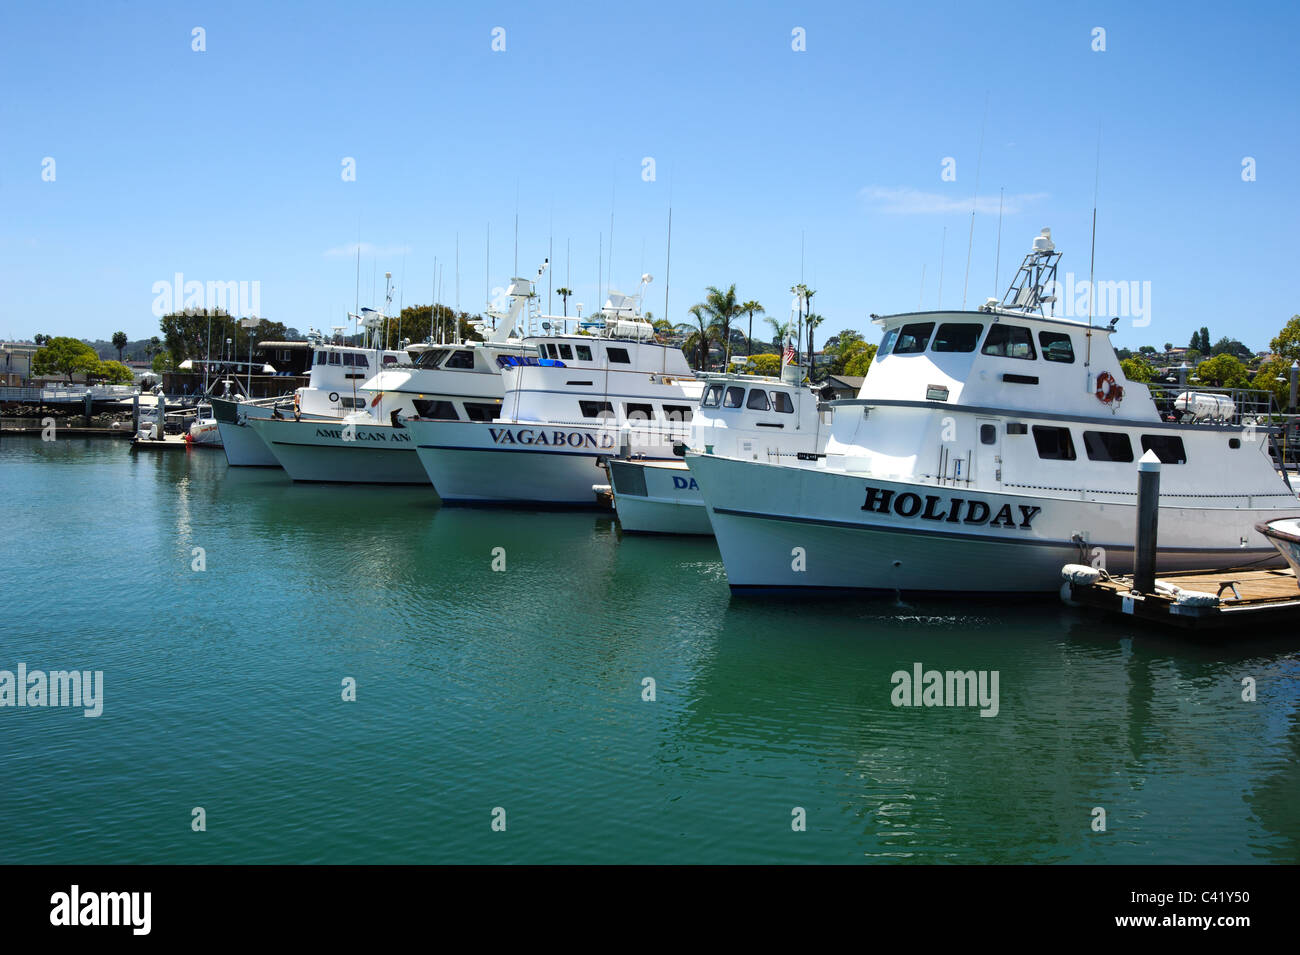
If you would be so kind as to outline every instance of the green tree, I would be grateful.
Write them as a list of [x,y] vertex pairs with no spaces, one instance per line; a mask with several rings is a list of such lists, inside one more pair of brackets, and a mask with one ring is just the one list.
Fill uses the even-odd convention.
[[125,332],[118,331],[112,334],[112,344],[119,352],[119,364],[122,359],[122,354],[124,349],[128,343],[128,338]]
[[1124,376],[1129,382],[1148,383],[1154,380],[1156,372],[1152,365],[1142,358],[1129,358],[1120,360]]
[[1149,345],[1139,346],[1138,353],[1143,355],[1156,354],[1156,347]]
[[54,373],[65,374],[70,384],[74,374],[91,374],[98,368],[99,358],[92,347],[79,339],[59,336],[52,337],[43,336],[45,345],[35,353],[32,365],[33,373],[37,375],[48,375]]
[[91,377],[103,380],[111,384],[121,384],[128,385],[134,382],[134,374],[130,368],[118,361],[101,361]]
[[702,305],[694,305],[687,311],[694,318],[694,323],[680,323],[677,328],[687,333],[687,337],[682,346],[684,353],[689,357],[694,350],[696,357],[695,366],[697,370],[704,370],[708,354],[711,327],[707,321]]
[[[164,315],[159,323],[166,351],[170,353],[174,362],[179,363],[189,359],[204,359],[209,353],[209,324],[211,328],[212,355],[219,355],[226,339],[230,339],[237,355],[246,355],[250,332],[240,327],[239,320],[222,310],[192,309]],[[281,323],[264,320],[254,331],[258,341],[285,340],[287,328]]]
[[1285,358],[1289,361],[1300,360],[1300,314],[1293,315],[1276,337],[1270,341],[1270,349],[1274,354]]
[[724,291],[713,285],[707,288],[705,301],[694,307],[701,310],[705,319],[713,326],[717,337],[724,349],[723,362],[725,368],[730,357],[731,335],[731,322],[741,314],[741,306],[736,297],[736,287],[733,283]]
[[781,374],[781,359],[779,355],[768,353],[749,356],[745,368],[746,373],[776,377]]
[[816,353],[814,339],[814,333],[816,328],[824,322],[824,317],[815,313],[810,313],[805,316],[805,325],[807,329],[808,339],[808,352],[810,368],[810,377],[815,381],[816,369],[815,365],[816,359]]
[[1237,358],[1227,354],[1219,354],[1196,365],[1195,374],[1202,384],[1217,387],[1250,387],[1250,380],[1246,368]]
[[740,304],[741,311],[747,313],[749,318],[747,340],[747,356],[753,353],[753,319],[755,314],[763,315],[765,312],[764,307],[758,302],[754,300],[750,300]]
[[174,364],[171,354],[164,350],[156,352],[153,356],[151,366],[153,372],[160,375],[165,372],[173,370]]
[[563,314],[567,319],[567,298],[574,294],[572,290],[566,287],[562,287],[556,290],[556,294],[558,294],[562,297],[563,309]]
[[1290,387],[1290,370],[1291,362],[1285,358],[1275,357],[1263,363],[1252,379],[1252,388],[1269,391],[1273,396],[1280,410],[1286,411],[1288,407]]
[[766,316],[765,321],[772,329],[774,334],[772,340],[777,349],[778,353],[783,353],[786,344],[794,333],[796,327],[792,321],[780,322],[773,318]]
[[[811,312],[811,301],[816,291],[809,288],[802,282],[791,287],[791,291],[798,299],[800,311],[798,320],[795,324],[796,333],[801,332],[802,327],[806,321],[806,315]],[[803,347],[803,343],[801,339],[795,343],[796,353],[796,361],[801,360]]]
[[1243,361],[1247,361],[1254,357],[1253,352],[1241,342],[1224,336],[1209,349],[1212,356],[1223,354],[1233,355]]
[[874,359],[878,345],[863,342],[853,348],[852,354],[847,360],[844,366],[843,374],[852,377],[865,377]]

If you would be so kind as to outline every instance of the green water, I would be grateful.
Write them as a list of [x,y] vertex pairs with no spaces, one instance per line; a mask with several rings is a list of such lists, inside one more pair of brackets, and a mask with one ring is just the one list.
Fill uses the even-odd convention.
[[[1042,602],[1022,605],[732,599],[712,541],[623,538],[608,515],[440,510],[427,490],[293,485],[278,471],[228,469],[220,451],[132,455],[120,442],[4,438],[0,451],[5,523],[0,541],[0,668],[103,670],[104,713],[94,720],[73,709],[0,707],[0,862],[1089,862],[1296,862],[1300,857],[1299,638],[1203,647]],[[976,708],[893,707],[891,673],[925,668],[999,671],[999,714],[985,719]],[[1241,701],[1241,678],[1257,680],[1258,700]],[[1106,809],[1106,832],[1091,831],[1094,806]],[[341,700],[345,677],[357,680],[357,702]],[[206,810],[207,831],[191,831],[193,808]],[[791,829],[795,806],[806,811],[806,832]],[[193,547],[205,548],[206,571],[193,571]],[[656,700],[643,701],[643,678],[656,680]],[[505,809],[506,831],[492,830],[494,808]],[[496,547],[505,548],[505,571],[491,569]]]

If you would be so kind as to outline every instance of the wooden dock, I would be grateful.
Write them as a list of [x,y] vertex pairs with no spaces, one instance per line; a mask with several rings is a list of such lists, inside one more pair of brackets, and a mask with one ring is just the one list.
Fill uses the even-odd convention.
[[185,435],[179,434],[174,435],[169,434],[160,439],[133,439],[130,445],[132,452],[144,450],[153,451],[184,450],[191,446],[185,439]]
[[1175,573],[1158,576],[1154,593],[1134,593],[1132,577],[1110,577],[1102,574],[1093,582],[1066,578],[1061,597],[1069,604],[1096,609],[1187,630],[1212,631],[1285,622],[1293,625],[1300,622],[1300,583],[1291,569],[1264,569],[1248,567]]

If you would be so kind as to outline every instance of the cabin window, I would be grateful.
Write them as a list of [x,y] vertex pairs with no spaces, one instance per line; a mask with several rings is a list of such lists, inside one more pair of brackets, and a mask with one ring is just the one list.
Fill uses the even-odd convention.
[[328,363],[328,354],[324,351],[316,352],[315,363],[317,365],[324,365]]
[[569,360],[573,360],[573,354],[571,346],[567,344],[562,344],[558,346],[561,359]]
[[467,418],[471,421],[493,421],[498,415],[500,406],[489,403],[467,402],[463,403]]
[[592,355],[591,348],[586,345],[576,345],[575,347],[577,355],[577,359],[583,361],[592,361]]
[[1231,438],[1228,443],[1230,449],[1238,449],[1241,447],[1241,443],[1240,439],[1236,438]]
[[628,350],[623,348],[609,347],[606,350],[610,362],[630,364],[630,360]]
[[693,415],[692,410],[690,406],[668,405],[663,405],[665,416],[669,421],[684,422],[691,422]]
[[472,351],[468,350],[458,350],[451,353],[444,365],[444,368],[453,369],[472,369],[474,365],[474,355]]
[[1021,422],[1014,422],[1006,424],[1006,428],[1007,434],[1023,435],[1027,434],[1028,428],[1026,424]]
[[341,361],[339,353],[335,352],[329,352],[329,365],[340,365]]
[[1089,459],[1094,461],[1133,462],[1133,452],[1129,435],[1121,432],[1084,431],[1083,436],[1086,452]]
[[1153,435],[1141,435],[1141,446],[1144,453],[1149,450],[1154,451],[1162,464],[1186,464],[1186,456],[1182,438],[1177,436]]
[[604,416],[612,416],[614,411],[611,403],[607,401],[581,400],[579,402],[581,413],[584,418],[596,418]]
[[1030,360],[1037,359],[1030,331],[1027,327],[998,323],[991,327],[982,349],[982,354],[997,357],[1005,357]]
[[1071,338],[1068,334],[1048,331],[1039,331],[1039,339],[1044,359],[1048,361],[1067,363],[1074,363],[1074,355]]
[[417,399],[412,402],[418,414],[424,418],[447,420],[459,420],[454,404],[445,400],[421,400]]
[[354,365],[354,355],[350,353],[344,353],[342,356],[342,365],[345,367],[350,367]]
[[793,413],[795,409],[790,394],[782,391],[773,391],[770,393],[773,410],[779,413]]
[[433,368],[437,366],[441,358],[445,355],[445,351],[438,349],[427,351],[420,355],[416,362],[417,366],[423,368]]
[[770,410],[770,401],[765,391],[758,388],[750,390],[746,405],[747,409],[751,410],[766,411]]
[[385,367],[392,365],[397,364],[398,360],[397,356],[385,354],[382,358],[382,365]]
[[912,354],[924,352],[934,329],[935,322],[907,324],[900,329],[897,341],[893,349],[893,354]]
[[640,420],[654,420],[653,407],[651,404],[641,403],[624,403],[624,412],[626,417],[629,421]]
[[1034,426],[1032,430],[1039,457],[1048,460],[1076,460],[1075,450],[1069,429],[1065,428],[1046,426]]
[[894,328],[886,331],[878,348],[876,358],[883,358],[891,352],[894,343],[898,336],[898,329]]
[[742,407],[746,390],[742,387],[733,386],[726,389],[723,405],[724,408],[738,408]]
[[983,328],[983,324],[975,323],[945,323],[940,325],[934,339],[932,351],[937,352],[956,352],[965,353],[974,352]]
[[980,439],[982,444],[987,445],[992,445],[996,443],[997,437],[996,426],[991,424],[982,424],[980,427]]
[[343,397],[340,402],[344,408],[362,410],[366,407],[366,403],[364,399],[357,398]]
[[541,347],[543,356],[552,359],[558,359],[558,354],[554,344],[543,344]]
[[702,400],[702,407],[717,407],[720,403],[723,391],[722,385],[712,385],[708,387]]

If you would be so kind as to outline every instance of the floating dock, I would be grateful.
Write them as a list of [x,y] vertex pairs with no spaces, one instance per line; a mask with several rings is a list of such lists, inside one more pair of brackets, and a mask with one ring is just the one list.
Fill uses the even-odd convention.
[[[169,434],[160,439],[146,439],[136,438],[131,441],[130,447],[133,452],[143,450],[159,451],[178,450],[184,450],[192,446],[184,434]],[[216,446],[219,451],[221,446]]]
[[1133,577],[1114,577],[1076,565],[1069,565],[1063,572],[1062,599],[1071,605],[1100,610],[1188,630],[1213,631],[1283,622],[1300,623],[1300,582],[1290,568],[1277,569],[1243,568],[1183,572],[1161,575],[1150,593],[1135,592]]

